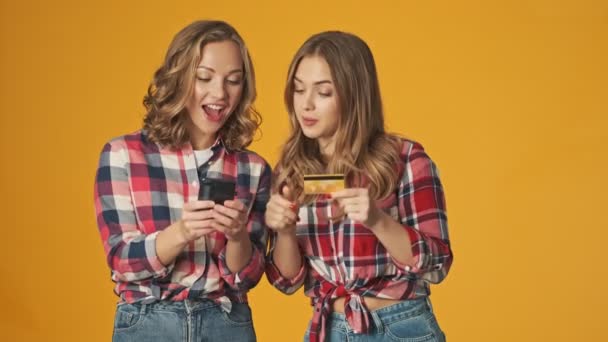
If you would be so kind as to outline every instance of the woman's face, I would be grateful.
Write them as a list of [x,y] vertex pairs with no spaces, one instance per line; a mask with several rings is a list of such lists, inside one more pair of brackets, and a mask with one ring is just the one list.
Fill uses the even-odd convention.
[[196,70],[196,75],[193,92],[185,105],[190,118],[189,132],[193,146],[197,149],[209,147],[216,139],[217,133],[238,105],[243,91],[245,74],[243,68],[243,62],[238,44],[231,40],[208,43],[203,48],[201,54],[201,60]]
[[302,59],[299,64],[294,75],[293,86],[294,91],[293,96],[293,103],[296,116],[299,123],[305,136],[312,139],[317,139],[321,146],[328,146],[333,142],[338,126],[340,112],[337,93],[336,94],[335,83],[332,78],[329,66],[324,58],[319,56],[307,56]]

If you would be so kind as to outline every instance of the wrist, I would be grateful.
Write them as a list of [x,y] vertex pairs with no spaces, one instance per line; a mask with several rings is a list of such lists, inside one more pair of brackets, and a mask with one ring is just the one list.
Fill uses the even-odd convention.
[[295,239],[296,237],[296,227],[295,224],[292,228],[288,228],[279,230],[277,232],[277,237],[282,238],[288,238]]
[[387,220],[392,218],[390,216],[383,211],[379,210],[379,211],[375,216],[373,220],[366,225],[369,229],[375,233],[377,233],[381,232],[388,226],[387,224]]
[[245,243],[250,241],[248,232],[245,228],[237,234],[230,237],[227,234],[226,237],[227,241],[232,243],[241,244]]
[[182,219],[181,219],[176,222],[176,223],[169,227],[170,228],[164,231],[166,231],[170,232],[176,245],[183,246],[187,245],[189,241],[189,240],[185,232],[186,232],[186,228]]

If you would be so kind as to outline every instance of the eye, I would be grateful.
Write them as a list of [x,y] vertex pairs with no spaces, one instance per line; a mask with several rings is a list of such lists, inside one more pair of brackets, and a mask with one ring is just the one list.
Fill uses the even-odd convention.
[[330,92],[325,93],[323,92],[319,92],[318,94],[322,97],[331,97],[332,93]]
[[301,89],[294,88],[294,93],[296,93],[300,94],[304,92],[304,91],[305,90]]
[[236,79],[232,80],[228,79],[226,82],[231,85],[240,85],[242,83],[242,79]]
[[212,78],[202,77],[197,76],[197,80],[204,82],[205,82],[205,83],[210,81],[211,79]]

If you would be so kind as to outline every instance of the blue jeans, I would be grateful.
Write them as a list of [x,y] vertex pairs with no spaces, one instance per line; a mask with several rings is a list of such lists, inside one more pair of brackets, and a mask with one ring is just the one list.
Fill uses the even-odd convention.
[[156,341],[169,342],[173,341],[186,342],[255,342],[256,340],[252,319],[251,311],[248,304],[238,303],[233,303],[232,310],[229,314],[223,311],[218,304],[209,300],[194,301],[187,300],[177,302],[163,301],[147,304],[136,303],[132,304],[121,303],[117,307],[114,325],[113,342],[135,341],[150,342]]
[[[392,341],[415,342],[431,341],[436,342],[445,342],[445,336],[441,330],[433,313],[429,301],[425,298],[410,300],[403,301],[371,312],[373,323],[371,327],[371,331],[367,334],[355,334],[347,322],[344,314],[336,313],[331,313],[327,325],[326,342],[336,342],[340,341],[357,342],[371,342]],[[307,330],[304,340],[306,342],[309,340]]]

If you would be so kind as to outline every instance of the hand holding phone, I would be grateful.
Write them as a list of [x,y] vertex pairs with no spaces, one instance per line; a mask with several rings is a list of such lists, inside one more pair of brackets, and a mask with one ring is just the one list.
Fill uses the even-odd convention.
[[211,200],[218,204],[223,205],[226,200],[233,200],[235,197],[235,182],[228,180],[220,179],[206,178],[200,182],[199,196],[199,200]]

